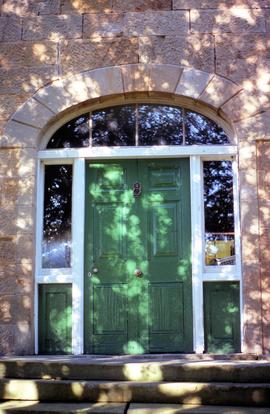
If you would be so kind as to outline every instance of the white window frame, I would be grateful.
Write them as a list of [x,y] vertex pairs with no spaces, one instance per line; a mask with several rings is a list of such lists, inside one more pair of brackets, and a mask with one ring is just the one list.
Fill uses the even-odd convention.
[[[199,145],[197,146],[164,146],[142,147],[102,147],[73,149],[59,149],[41,150],[38,155],[38,167],[37,216],[36,260],[35,297],[35,352],[38,353],[38,285],[46,283],[72,283],[72,353],[76,355],[83,354],[84,348],[84,263],[84,227],[85,205],[85,162],[97,159],[136,159],[185,158],[189,157],[190,161],[191,226],[192,230],[192,284],[193,306],[193,333],[194,353],[204,353],[203,292],[203,283],[207,281],[239,281],[241,290],[240,224],[239,213],[237,162],[237,145]],[[236,265],[232,266],[204,266],[204,214],[202,161],[207,160],[227,160],[233,160],[234,192],[234,202]],[[72,257],[70,269],[42,269],[41,257],[44,191],[44,166],[51,164],[73,164],[72,203]],[[242,297],[240,293],[240,315],[242,315]],[[241,319],[241,339],[242,337],[242,317]]]

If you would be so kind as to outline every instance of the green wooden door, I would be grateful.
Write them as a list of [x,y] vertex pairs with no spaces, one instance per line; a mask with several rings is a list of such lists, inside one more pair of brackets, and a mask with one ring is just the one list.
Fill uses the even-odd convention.
[[[191,240],[190,225],[189,159],[180,160],[138,160],[95,162],[87,165],[86,190],[85,308],[85,353],[125,353],[192,352],[192,301],[190,251]],[[138,197],[133,192],[134,183],[140,183],[141,193]],[[141,278],[133,273],[139,268],[142,272]]]

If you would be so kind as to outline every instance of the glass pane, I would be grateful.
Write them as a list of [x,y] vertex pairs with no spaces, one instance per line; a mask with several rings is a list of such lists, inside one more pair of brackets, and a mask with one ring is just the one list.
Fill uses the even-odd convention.
[[181,108],[167,106],[145,105],[139,105],[139,118],[138,122],[139,136],[139,145],[147,146],[154,145],[180,145],[183,143],[182,112]]
[[234,224],[233,191],[233,182],[232,161],[208,161],[203,163],[204,183],[204,200],[205,222],[205,265],[227,265],[235,264],[235,247]]
[[135,105],[132,106],[118,106],[102,110],[92,112],[92,146],[135,146]]
[[89,114],[84,114],[70,121],[57,130],[48,143],[47,148],[72,148],[85,147],[89,146]]
[[45,180],[44,203],[43,232],[42,255],[42,268],[65,268],[70,267],[71,239],[71,221],[72,165],[49,165],[45,167]]
[[209,144],[213,145],[224,144],[229,144],[229,139],[221,127],[220,127],[214,122],[206,117],[195,112],[190,111],[186,111],[185,122],[185,130],[186,134],[185,139],[186,144],[190,145],[199,144]]

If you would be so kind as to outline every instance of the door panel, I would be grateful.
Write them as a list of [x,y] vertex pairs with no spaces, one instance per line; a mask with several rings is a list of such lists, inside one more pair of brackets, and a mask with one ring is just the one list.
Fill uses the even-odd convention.
[[[86,205],[86,242],[85,265],[86,275],[94,269],[98,271],[85,279],[85,352],[101,353],[192,352],[192,315],[190,259],[190,220],[189,167],[188,160],[179,160],[139,161],[135,160],[111,162],[95,162],[87,166]],[[142,194],[136,198],[133,193],[133,184],[138,182],[142,185]],[[136,268],[142,269],[143,277],[136,277],[134,273]]]

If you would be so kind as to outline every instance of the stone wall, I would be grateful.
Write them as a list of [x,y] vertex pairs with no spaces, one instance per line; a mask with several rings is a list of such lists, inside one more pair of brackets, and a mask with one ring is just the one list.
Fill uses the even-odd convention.
[[[267,164],[262,163],[268,152],[267,141],[270,137],[269,118],[270,66],[270,0],[54,0],[0,0],[0,238],[0,353],[33,353],[33,276],[34,272],[35,196],[36,153],[39,143],[31,139],[31,130],[27,125],[27,118],[16,122],[16,129],[25,129],[25,140],[12,142],[5,138],[4,129],[14,112],[29,98],[41,88],[58,79],[100,67],[131,64],[170,64],[202,70],[212,82],[207,94],[200,99],[214,107],[214,101],[220,101],[229,119],[234,122],[239,141],[240,158],[239,162],[244,284],[244,322],[245,350],[257,352],[268,351],[267,341],[270,319],[267,315],[268,310],[267,257],[268,238],[267,234],[269,215],[268,209],[269,187],[260,183],[259,192],[260,224],[260,245],[257,190],[256,151],[256,139],[264,139],[258,147],[262,177],[266,176]],[[218,78],[213,78],[214,73],[230,81],[228,89],[221,87]],[[261,320],[261,310],[262,305],[265,313]],[[188,72],[183,72],[182,76],[187,76]]]

